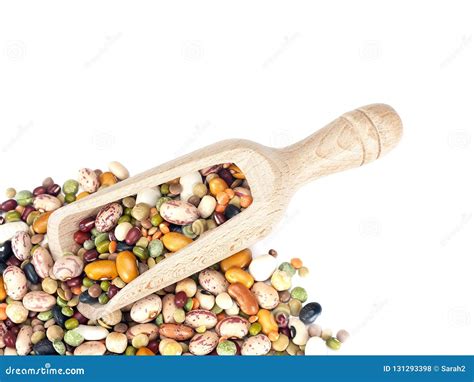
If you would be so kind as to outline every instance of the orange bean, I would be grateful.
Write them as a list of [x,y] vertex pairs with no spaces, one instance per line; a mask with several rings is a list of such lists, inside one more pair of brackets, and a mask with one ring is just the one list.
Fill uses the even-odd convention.
[[239,283],[234,283],[229,286],[227,291],[230,296],[235,299],[238,304],[243,312],[248,315],[254,315],[258,313],[259,306],[256,298],[254,294],[247,288],[243,284]]
[[152,356],[156,354],[150,349],[146,347],[140,347],[136,353],[137,356]]
[[0,306],[0,320],[5,321],[7,318],[6,312],[7,304],[5,303],[1,303]]
[[211,179],[209,183],[209,187],[210,193],[214,196],[216,196],[219,192],[223,191],[228,188],[227,184],[223,179],[219,177],[214,177],[216,178]]
[[118,254],[116,261],[116,265],[117,271],[120,277],[125,283],[129,283],[136,278],[139,274],[139,272],[137,264],[137,260],[135,256],[132,252],[128,251],[123,251]]
[[226,312],[222,312],[216,315],[218,322],[221,321],[227,317],[225,313]]
[[252,260],[252,252],[248,249],[244,249],[240,251],[225,259],[220,262],[220,268],[224,273],[228,270],[233,267],[245,268],[249,265]]
[[216,195],[216,199],[218,203],[218,204],[223,205],[227,205],[229,201],[229,196],[225,191],[221,191]]
[[115,252],[117,248],[117,242],[115,241],[111,241],[109,244],[109,252],[110,254],[115,253]]
[[226,207],[225,205],[217,204],[215,208],[215,212],[220,212],[220,213],[224,212]]
[[52,211],[48,212],[46,212],[40,215],[34,220],[33,225],[33,229],[36,233],[43,234],[47,232],[47,226],[49,217],[52,213]]
[[115,261],[109,260],[100,260],[89,263],[85,266],[84,271],[89,278],[93,280],[111,280],[118,276],[117,268]]
[[4,285],[3,277],[1,275],[0,277],[0,301],[4,301],[6,299],[7,295]]
[[262,328],[262,332],[267,335],[268,335],[272,332],[277,332],[278,334],[278,325],[275,320],[273,314],[268,310],[264,309],[260,309],[257,314],[258,318],[258,322],[261,324]]
[[246,288],[250,289],[254,283],[254,281],[253,277],[249,273],[238,267],[233,267],[231,268],[225,272],[225,277],[228,282],[232,284],[236,283],[240,283],[244,285]]
[[232,189],[228,188],[225,191],[227,194],[229,198],[229,200],[232,199],[235,195],[234,191]]
[[76,286],[74,287],[70,287],[71,290],[74,295],[80,295],[82,293],[81,286]]
[[194,297],[193,296],[192,301],[193,301],[192,310],[195,310],[199,308],[200,304],[198,299]]
[[82,199],[87,196],[90,195],[88,192],[84,191],[80,193],[76,196],[76,201]]
[[117,183],[117,179],[113,173],[109,172],[103,172],[99,177],[99,179],[101,186],[109,186]]
[[303,265],[303,263],[301,259],[297,258],[293,258],[290,260],[290,264],[296,269],[298,269],[302,267]]
[[162,234],[166,234],[170,232],[168,225],[165,223],[161,223],[159,226],[159,228],[162,233]]

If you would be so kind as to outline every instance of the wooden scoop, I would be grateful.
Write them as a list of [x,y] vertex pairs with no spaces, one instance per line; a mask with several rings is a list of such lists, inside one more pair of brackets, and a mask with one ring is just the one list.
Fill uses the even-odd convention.
[[212,265],[237,252],[250,246],[270,233],[283,215],[290,198],[299,187],[309,181],[330,174],[366,164],[377,159],[392,149],[400,140],[402,133],[402,123],[396,112],[389,106],[382,104],[373,104],[348,112],[309,137],[293,145],[280,149],[271,148],[246,140],[226,140],[206,147],[127,179],[56,211],[49,217],[48,230],[49,246],[55,260],[66,252],[77,249],[73,236],[83,218],[95,215],[102,206],[187,174],[216,164],[234,162],[244,173],[249,183],[253,197],[253,205],[220,226],[207,232],[187,246],[158,264],[128,284],[112,299],[105,305],[79,304],[78,309],[85,316],[94,320],[121,308]]

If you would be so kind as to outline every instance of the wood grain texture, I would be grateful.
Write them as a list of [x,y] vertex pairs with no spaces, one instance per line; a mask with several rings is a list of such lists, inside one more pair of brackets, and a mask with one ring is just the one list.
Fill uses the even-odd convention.
[[[191,172],[219,163],[234,162],[241,168],[249,182],[254,200],[249,208],[217,228],[204,233],[200,238],[155,266],[127,285],[106,305],[95,305],[79,304],[78,309],[88,318],[95,319],[112,312],[220,261],[238,251],[250,246],[270,233],[281,218],[292,195],[298,187],[307,182],[329,174],[360,166],[379,158],[395,146],[402,136],[402,122],[391,106],[375,104],[360,108],[345,114],[311,136],[284,149],[274,149],[246,140],[227,140],[209,146],[135,176],[55,211],[49,219],[48,228],[49,247],[55,259],[77,247],[72,238],[81,219],[95,214],[103,205],[135,194],[143,188],[152,187]],[[288,187],[288,177],[294,180],[294,187]]]

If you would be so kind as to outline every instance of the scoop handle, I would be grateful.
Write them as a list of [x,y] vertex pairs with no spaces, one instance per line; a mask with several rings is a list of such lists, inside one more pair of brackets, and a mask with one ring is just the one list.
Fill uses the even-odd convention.
[[379,158],[396,146],[401,138],[403,129],[401,119],[393,108],[384,104],[371,104],[344,114],[312,135],[303,140],[281,150],[283,158],[288,167],[297,187],[320,177],[363,165]]

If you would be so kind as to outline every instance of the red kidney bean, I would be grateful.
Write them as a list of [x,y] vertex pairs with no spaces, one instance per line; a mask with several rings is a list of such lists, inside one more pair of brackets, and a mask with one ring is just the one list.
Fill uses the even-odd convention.
[[159,346],[159,342],[155,340],[151,341],[150,340],[147,346],[152,352],[156,354],[158,352]]
[[214,212],[214,221],[215,221],[217,225],[219,225],[223,224],[226,220],[226,218],[224,214],[219,212]]
[[17,207],[18,203],[13,199],[8,199],[2,203],[1,208],[2,211],[7,212],[13,210]]
[[17,258],[14,256],[10,256],[8,260],[6,260],[6,263],[9,265],[13,265],[19,267],[21,265],[21,261]]
[[11,332],[13,331],[7,331],[4,336],[4,342],[6,346],[7,347],[11,348],[15,348],[16,339],[16,335]]
[[61,187],[57,184],[53,184],[47,187],[47,193],[53,196],[55,196],[59,195],[60,191],[61,191]]
[[132,227],[134,228],[130,229],[126,236],[125,240],[128,245],[133,245],[140,239],[141,235],[141,230],[137,227]]
[[36,196],[44,194],[48,193],[47,192],[47,188],[43,186],[38,186],[40,187],[36,187],[33,191],[33,195]]
[[227,168],[223,168],[218,171],[218,174],[227,184],[229,186],[233,183],[234,179],[234,178],[231,173]]
[[66,281],[67,286],[72,287],[78,286],[82,285],[82,277],[78,276],[78,277],[73,278]]
[[175,305],[179,308],[183,308],[187,301],[187,296],[185,292],[183,291],[177,292],[174,298]]
[[107,296],[111,299],[118,293],[120,289],[116,286],[114,285],[110,285],[108,290],[107,292]]
[[95,218],[93,217],[88,217],[80,221],[79,226],[79,230],[83,232],[89,232],[94,228],[95,224]]
[[78,311],[77,311],[73,314],[73,318],[76,318],[79,322],[81,324],[87,324],[88,320],[85,316],[84,316]]
[[89,262],[95,261],[98,258],[99,254],[97,250],[96,249],[93,249],[86,251],[83,256],[84,261]]
[[28,217],[31,212],[36,211],[36,210],[33,206],[29,205],[25,207],[21,215],[21,219],[24,221],[26,221]]
[[85,241],[90,239],[91,238],[91,234],[88,232],[76,231],[73,236],[74,240],[77,244],[82,245]]

